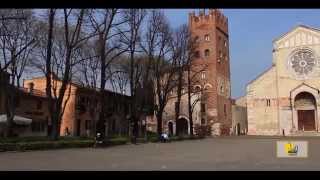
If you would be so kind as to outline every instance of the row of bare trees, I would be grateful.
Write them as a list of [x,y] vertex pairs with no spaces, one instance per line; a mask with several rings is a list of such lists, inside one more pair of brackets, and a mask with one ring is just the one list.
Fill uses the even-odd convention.
[[[189,102],[190,112],[192,114],[193,77],[196,73],[192,72],[191,66],[196,43],[192,39],[187,25],[183,25],[176,29],[172,28],[163,12],[159,10],[133,9],[57,9],[39,10],[11,9],[0,11],[0,46],[1,50],[0,59],[1,72],[6,72],[10,74],[10,81],[5,91],[8,122],[6,136],[11,136],[13,119],[15,112],[15,92],[9,89],[20,85],[21,78],[29,73],[40,73],[46,77],[46,94],[48,98],[48,107],[52,124],[50,136],[53,140],[57,140],[60,133],[60,125],[71,91],[70,81],[75,81],[83,86],[98,89],[100,93],[99,118],[96,124],[96,131],[105,136],[106,113],[104,108],[107,102],[105,94],[107,88],[111,88],[115,91],[130,96],[130,114],[128,120],[130,136],[138,137],[140,117],[150,111],[154,111],[158,121],[158,133],[162,133],[162,116],[167,103],[171,97],[169,93],[176,89],[177,99],[180,105],[183,87],[187,89]],[[53,78],[60,78],[59,83]],[[176,118],[178,118],[179,110],[177,109]]]

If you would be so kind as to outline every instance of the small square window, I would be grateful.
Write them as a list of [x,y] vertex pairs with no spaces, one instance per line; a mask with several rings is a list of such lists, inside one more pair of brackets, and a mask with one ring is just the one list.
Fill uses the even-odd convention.
[[265,100],[267,101],[267,106],[270,107],[271,103],[270,99]]

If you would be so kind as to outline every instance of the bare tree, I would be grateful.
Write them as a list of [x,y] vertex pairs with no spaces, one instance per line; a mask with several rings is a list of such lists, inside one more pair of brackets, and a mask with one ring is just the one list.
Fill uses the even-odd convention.
[[33,23],[34,19],[31,10],[25,10],[22,9],[18,10],[2,10],[0,13],[2,20],[0,26],[0,44],[2,55],[0,61],[0,75],[2,75],[2,72],[6,72],[10,74],[10,79],[8,84],[4,88],[6,100],[7,125],[6,130],[6,136],[12,136],[13,134],[12,130],[15,111],[16,106],[15,102],[17,102],[19,97],[17,92],[15,86],[20,86],[20,80],[22,76],[26,66],[29,60],[30,53],[34,47],[35,43],[35,36],[33,27]]
[[[195,38],[191,36],[188,26],[185,24],[177,28],[174,34],[173,46],[172,48],[175,55],[177,59],[176,61],[175,68],[176,73],[175,76],[176,87],[175,88],[176,92],[175,113],[175,119],[177,123],[180,113],[180,108],[183,95],[187,95],[188,113],[189,119],[190,135],[193,136],[193,113],[195,108],[205,97],[204,84],[200,83],[204,81],[200,80],[199,76],[202,72],[206,70],[207,65],[199,65],[195,63],[194,64],[196,48],[198,47],[198,42]],[[200,89],[194,87],[200,85]]]
[[75,81],[76,81],[80,84],[85,87],[93,88],[94,89],[98,87],[98,85],[100,70],[99,56],[97,54],[96,56],[96,51],[94,41],[88,41],[80,48],[79,49],[79,53],[77,54],[82,61],[79,62],[75,68],[77,75],[74,76]]
[[[175,86],[175,76],[176,72],[174,67],[176,66],[178,56],[173,52],[173,39],[172,32],[170,28],[169,24],[165,16],[162,11],[156,10],[152,12],[149,22],[149,26],[147,34],[147,46],[143,48],[146,53],[149,60],[147,65],[151,67],[152,76],[152,81],[154,84],[155,93],[154,95],[156,100],[157,106],[155,109],[156,113],[157,121],[157,131],[160,137],[162,130],[162,118],[164,109],[167,103],[170,98],[169,94]],[[150,75],[148,73],[145,78]]]
[[99,58],[100,84],[100,88],[101,98],[99,119],[97,123],[97,127],[96,131],[100,132],[104,138],[105,136],[105,123],[106,116],[105,118],[106,113],[104,107],[106,106],[105,91],[107,81],[110,79],[111,75],[108,76],[108,72],[111,65],[114,60],[119,56],[127,50],[123,47],[120,38],[124,32],[121,28],[121,25],[125,23],[126,20],[121,19],[116,17],[121,13],[119,9],[98,9],[96,10],[92,10],[89,14],[91,24],[92,28],[96,31],[98,35],[97,42],[97,51],[96,53]]
[[188,28],[185,24],[179,27],[178,27],[174,33],[173,38],[172,48],[177,60],[175,68],[176,72],[175,79],[176,77],[176,94],[177,100],[175,103],[175,120],[177,123],[180,113],[181,100],[182,96],[188,91],[182,91],[185,87],[187,83],[185,77],[186,73],[186,68],[188,60]]
[[[137,58],[136,57],[139,52],[139,47],[141,39],[141,28],[143,24],[143,21],[147,13],[147,11],[142,9],[128,9],[130,10],[125,10],[124,15],[124,19],[126,19],[129,32],[125,33],[122,40],[128,47],[129,65],[130,65],[128,70],[130,87],[130,94],[131,98],[130,105],[130,123],[129,121],[130,126],[129,127],[133,126],[132,129],[132,135],[137,138],[139,132],[138,128],[138,124],[139,118],[137,114],[137,108],[135,107],[136,103],[136,93],[139,86],[138,82],[140,78],[141,72],[137,71],[137,67],[139,66],[137,62]],[[131,133],[131,130],[128,131]]]
[[[184,29],[184,38],[187,42],[185,47],[186,49],[186,57],[187,61],[186,61],[187,81],[187,85],[188,105],[189,123],[190,131],[190,135],[193,136],[194,135],[193,128],[193,116],[194,109],[198,103],[205,100],[206,99],[205,92],[205,84],[200,84],[204,82],[199,79],[203,78],[199,76],[200,74],[206,70],[208,66],[206,64],[202,65],[197,65],[193,62],[196,58],[196,50],[198,46],[198,42],[196,38],[191,35],[190,31],[188,31],[185,26]],[[197,85],[200,85],[200,89],[196,88]]]
[[[47,19],[48,23],[44,22],[39,22],[40,26],[45,27],[39,32],[40,36],[38,40],[39,42],[38,51],[34,56],[33,65],[42,71],[46,76],[46,93],[49,99],[49,103],[48,107],[51,115],[51,129],[50,136],[52,140],[57,140],[60,134],[60,127],[62,118],[71,93],[71,87],[70,83],[76,71],[75,66],[81,62],[88,60],[91,57],[83,57],[79,55],[79,50],[82,49],[85,43],[96,35],[96,32],[85,29],[86,25],[87,10],[81,9],[74,10],[72,9],[64,9],[60,10],[50,9],[47,14]],[[55,19],[58,19],[62,21],[56,21]]]

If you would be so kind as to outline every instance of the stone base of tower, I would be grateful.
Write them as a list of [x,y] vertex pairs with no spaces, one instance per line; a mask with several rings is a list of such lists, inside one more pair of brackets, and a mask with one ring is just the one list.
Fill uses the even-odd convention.
[[214,122],[211,126],[211,135],[214,136],[223,136],[230,135],[230,129],[231,127],[226,124],[219,122],[215,123]]

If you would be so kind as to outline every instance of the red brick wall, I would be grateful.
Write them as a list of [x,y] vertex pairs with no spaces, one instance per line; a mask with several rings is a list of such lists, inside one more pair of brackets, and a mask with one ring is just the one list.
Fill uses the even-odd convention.
[[[228,25],[228,21],[226,17],[218,10],[209,10],[209,13],[196,15],[192,12],[189,16],[189,27],[193,37],[199,36],[200,40],[197,49],[200,53],[200,58],[193,59],[193,70],[197,71],[207,65],[206,72],[206,79],[201,81],[202,86],[207,83],[211,84],[214,87],[207,89],[208,98],[206,103],[207,105],[207,109],[217,109],[217,116],[213,117],[208,116],[208,122],[219,122],[228,129],[231,125],[231,99],[230,94],[222,94],[218,93],[220,85],[217,80],[219,76],[220,77],[225,80],[224,85],[226,87],[226,81],[230,82],[230,63],[229,54]],[[204,53],[206,49],[210,49],[210,53],[209,57],[205,57],[205,53]],[[205,35],[210,35],[210,41],[205,41]],[[220,54],[220,50],[223,56],[219,63]],[[226,106],[226,114],[224,111],[224,106]],[[226,46],[224,45],[226,40]]]

